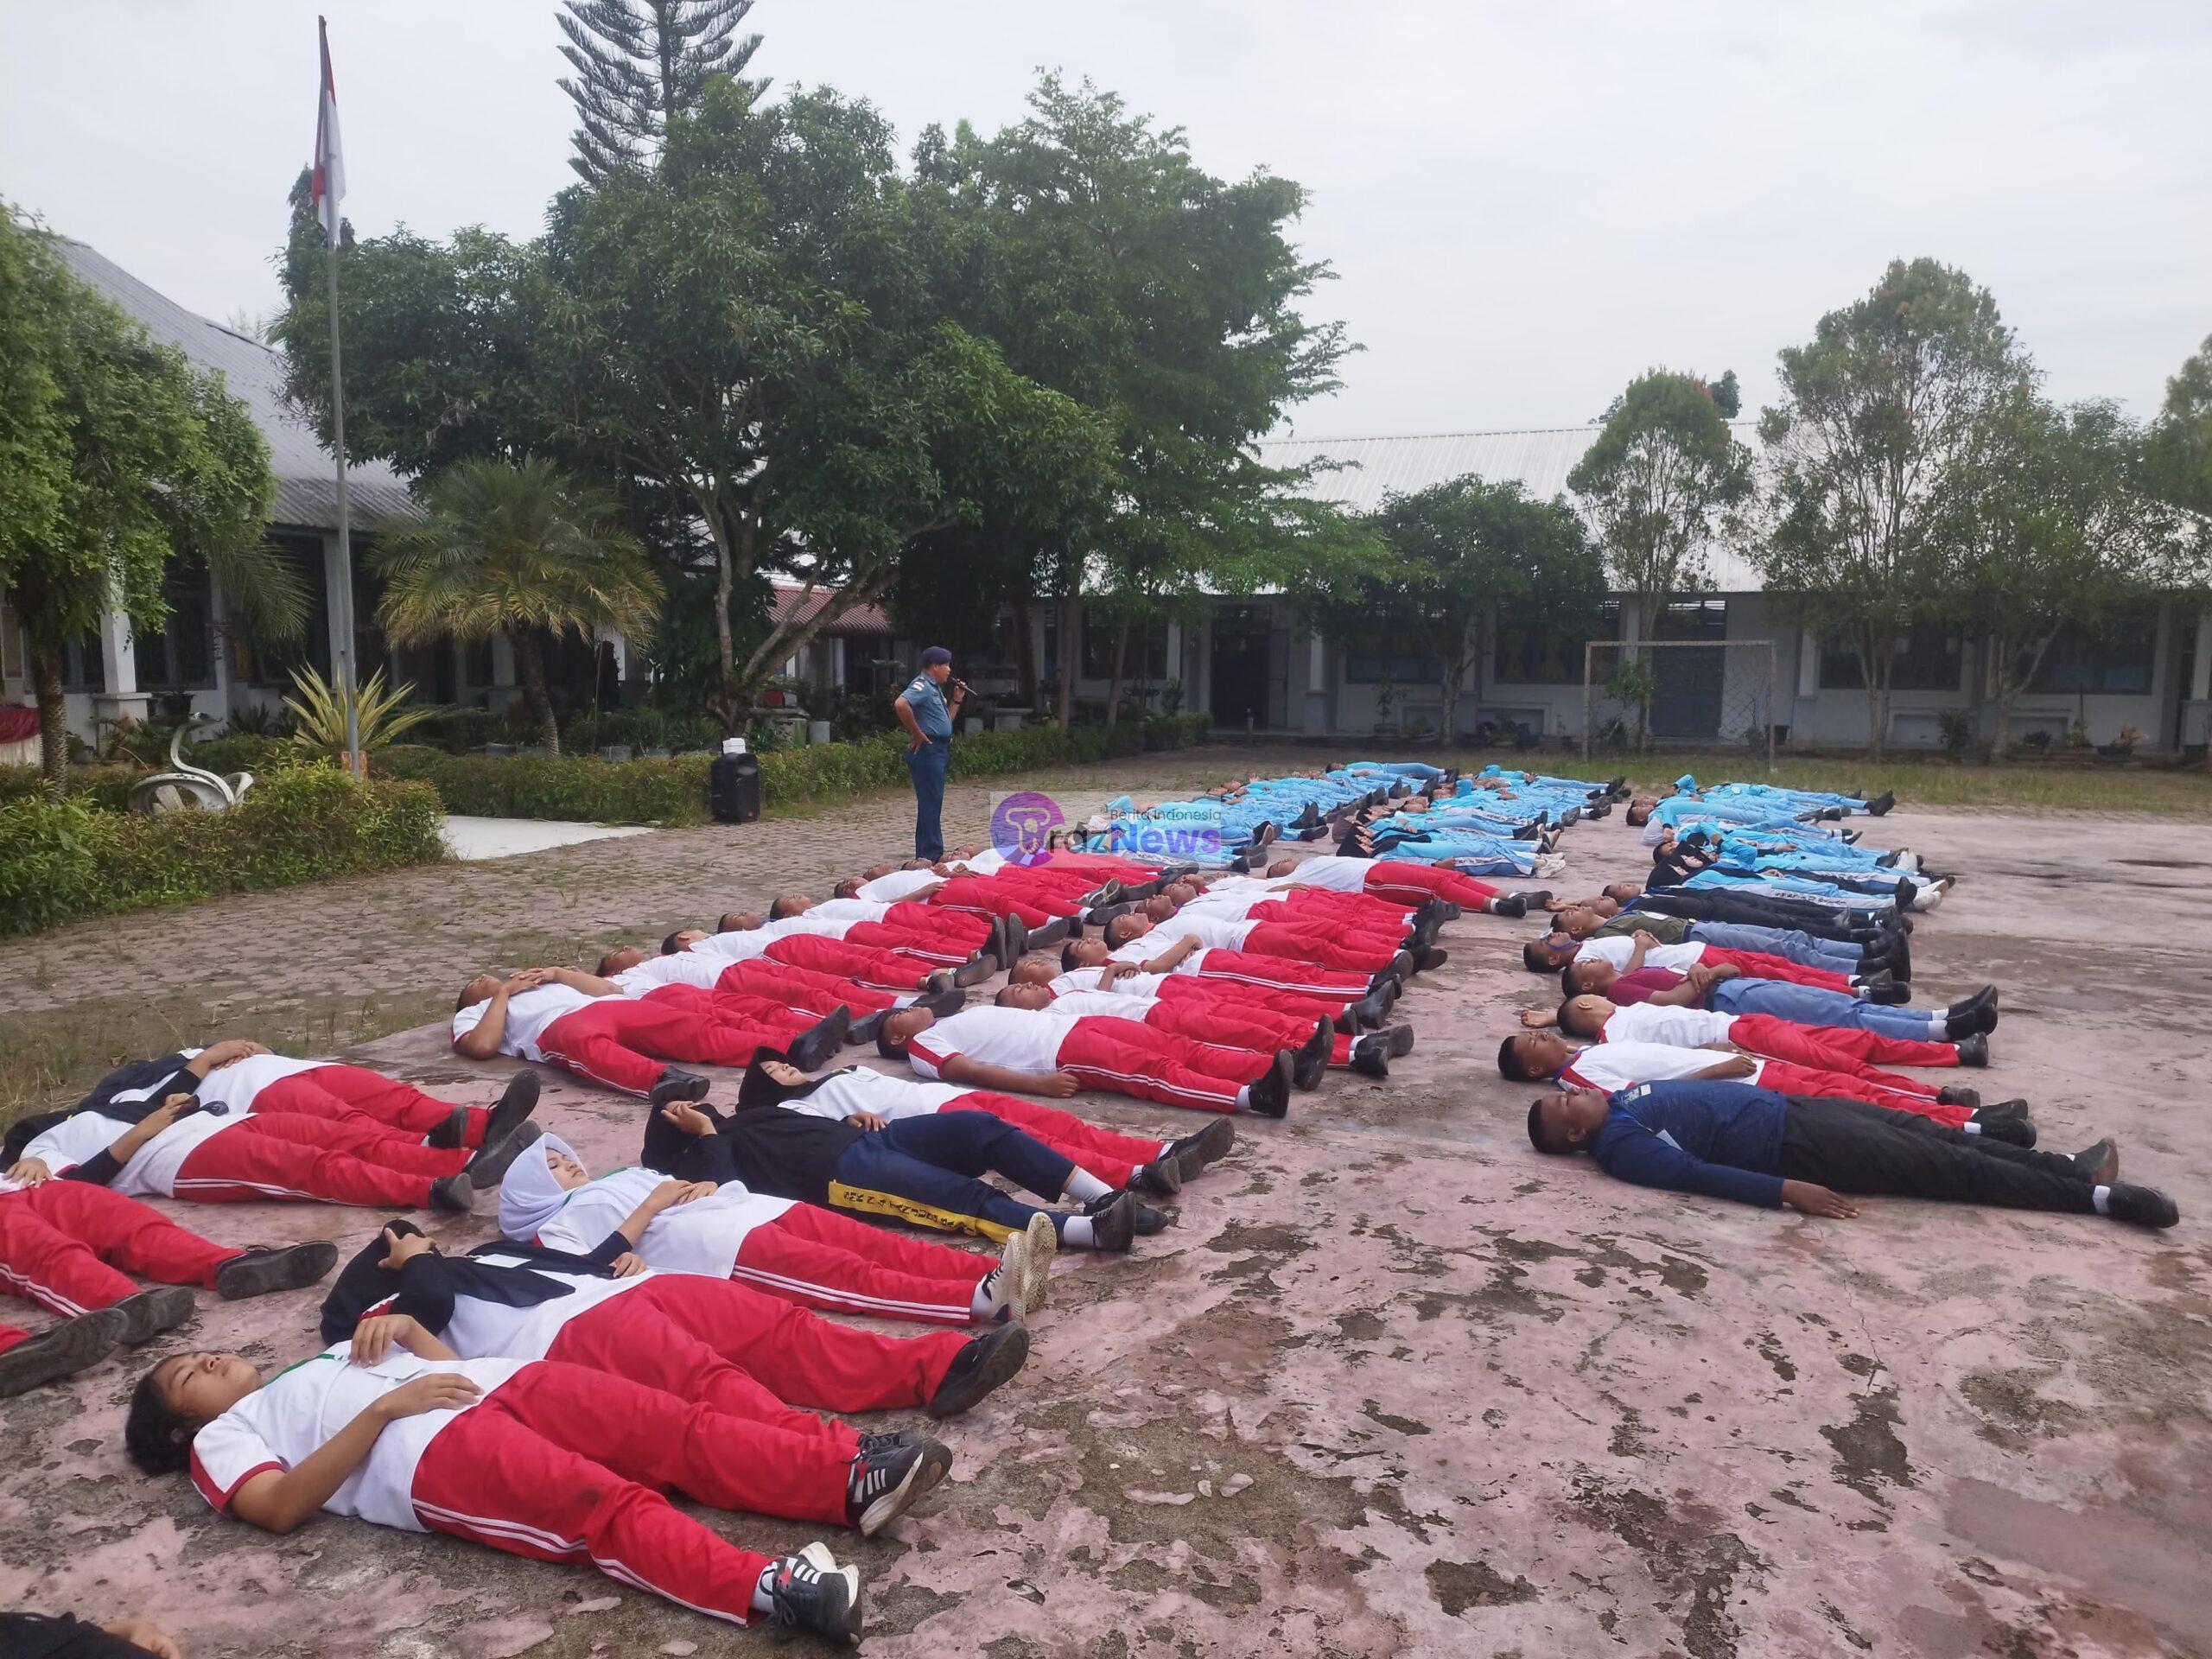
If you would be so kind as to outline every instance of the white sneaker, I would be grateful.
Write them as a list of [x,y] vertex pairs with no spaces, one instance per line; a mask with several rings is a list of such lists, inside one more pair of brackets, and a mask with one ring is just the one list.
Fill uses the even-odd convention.
[[1025,1315],[1040,1309],[1046,1300],[1052,1263],[1058,1248],[1058,1236],[1049,1216],[1041,1211],[1032,1216],[1024,1236],[1026,1243],[1025,1262],[1019,1302]]

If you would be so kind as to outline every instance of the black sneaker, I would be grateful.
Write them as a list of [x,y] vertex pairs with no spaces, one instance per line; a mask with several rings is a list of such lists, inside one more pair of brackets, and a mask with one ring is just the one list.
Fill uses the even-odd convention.
[[0,1354],[0,1397],[8,1397],[82,1371],[102,1360],[118,1346],[128,1321],[127,1313],[111,1306],[81,1314],[16,1344]]
[[1519,918],[1526,916],[1528,908],[1526,901],[1518,894],[1500,895],[1491,901],[1488,907],[1490,914],[1512,918]]
[[1970,1109],[1977,1109],[1982,1105],[1982,1099],[1978,1090],[1971,1087],[1960,1085],[1939,1087],[1936,1097],[1939,1104],[1963,1106]]
[[1375,1078],[1387,1078],[1389,1075],[1387,1040],[1379,1033],[1372,1033],[1355,1040],[1351,1047],[1349,1058],[1350,1068],[1358,1074]]
[[2108,1136],[2072,1155],[2071,1160],[2081,1178],[2094,1184],[2110,1185],[2117,1179],[2120,1166],[2117,1141]]
[[924,1408],[930,1417],[940,1419],[965,1413],[1020,1370],[1029,1351],[1029,1334],[1026,1325],[1008,1321],[972,1337],[956,1355]]
[[1173,1197],[1181,1190],[1183,1176],[1179,1163],[1171,1150],[1140,1166],[1133,1173],[1128,1190],[1158,1197]]
[[861,1580],[856,1566],[839,1566],[826,1546],[815,1541],[797,1554],[782,1557],[771,1563],[766,1581],[772,1606],[767,1618],[770,1625],[809,1631],[851,1647],[860,1643],[862,1622]]
[[1055,917],[1040,928],[1028,930],[1027,933],[1027,949],[1043,949],[1059,944],[1071,937],[1080,937],[1082,926],[1080,919],[1076,918]]
[[1554,898],[1552,890],[1519,890],[1509,896],[1522,902],[1525,910],[1541,909],[1548,906]]
[[1138,1199],[1127,1192],[1103,1197],[1086,1208],[1085,1214],[1091,1222],[1092,1249],[1103,1253],[1126,1253],[1130,1249],[1135,1233]]
[[649,1092],[649,1103],[656,1109],[677,1102],[699,1102],[705,1098],[711,1086],[709,1079],[671,1067],[664,1068]]
[[980,955],[950,970],[952,985],[963,988],[979,983],[994,976],[1000,969],[995,959],[987,955]]
[[1896,804],[1896,798],[1893,791],[1886,791],[1882,794],[1866,803],[1866,810],[1869,815],[1876,817],[1885,816]]
[[336,1245],[327,1240],[317,1240],[282,1248],[251,1247],[245,1255],[227,1260],[217,1269],[214,1289],[223,1300],[237,1300],[303,1287],[321,1280],[337,1262]]
[[469,1177],[464,1173],[434,1179],[429,1190],[429,1207],[460,1213],[467,1213],[473,1210],[474,1190]]
[[2162,1229],[2174,1226],[2179,1219],[2178,1208],[2171,1198],[2157,1188],[2131,1184],[2115,1184],[2109,1187],[2107,1215],[2112,1218],[2149,1228]]
[[1986,1034],[1978,1033],[1963,1039],[1955,1045],[1959,1065],[1967,1068],[1984,1068],[1988,1065],[1990,1051]]
[[534,1126],[524,1122],[506,1136],[496,1141],[488,1139],[463,1167],[461,1172],[474,1187],[479,1190],[498,1185],[518,1154],[526,1147],[536,1145],[543,1133]]
[[1416,971],[1432,971],[1443,966],[1450,959],[1446,950],[1425,944],[1415,957]]
[[1134,1205],[1132,1227],[1136,1236],[1151,1236],[1166,1230],[1170,1222],[1166,1211],[1138,1201]]
[[1017,915],[1009,914],[999,918],[1004,945],[1000,959],[1004,965],[1009,968],[1028,950],[1030,937],[1025,920]]
[[491,1146],[512,1135],[531,1118],[540,1096],[540,1078],[535,1071],[525,1071],[514,1076],[487,1117],[481,1145]]
[[1379,1025],[1387,1014],[1390,1001],[1379,988],[1363,997],[1348,1004],[1344,1011],[1357,1027],[1370,1027]]
[[802,1071],[815,1071],[834,1057],[843,1040],[851,1021],[849,1011],[842,1002],[812,1027],[792,1040],[786,1048],[790,1063]]
[[424,1134],[423,1144],[427,1147],[442,1150],[460,1148],[465,1144],[468,1110],[463,1106],[454,1106],[446,1117]]
[[890,1010],[885,1009],[877,1011],[849,1023],[845,1040],[848,1046],[874,1044]]
[[110,1306],[125,1316],[125,1323],[117,1339],[124,1345],[135,1345],[181,1324],[192,1316],[195,1304],[190,1290],[183,1287],[164,1286],[141,1291],[118,1300]]
[[1376,1038],[1382,1043],[1389,1057],[1401,1058],[1410,1052],[1414,1046],[1414,1029],[1409,1023],[1402,1022],[1384,1028],[1376,1033]]
[[1381,973],[1401,985],[1415,969],[1415,960],[1412,953],[1402,950],[1395,953],[1390,963]]
[[1329,1064],[1334,1033],[1325,1022],[1321,1032],[1317,1034],[1319,1040],[1311,1039],[1298,1050],[1293,1051],[1292,1086],[1301,1091],[1311,1091],[1318,1087]]
[[1982,1138],[2027,1149],[2032,1149],[2037,1141],[2037,1130],[2031,1120],[2024,1115],[2009,1113],[1992,1109],[1984,1109],[1975,1113],[1972,1120]]
[[939,1018],[958,1011],[966,1005],[968,999],[964,990],[948,987],[932,995],[918,996],[914,1005],[925,1007]]
[[1234,1145],[1235,1128],[1230,1119],[1224,1116],[1209,1123],[1205,1128],[1179,1139],[1169,1145],[1168,1154],[1179,1166],[1182,1179],[1186,1181],[1226,1155]]
[[951,1453],[936,1440],[925,1438],[871,1453],[863,1451],[852,1463],[846,1497],[847,1521],[866,1536],[872,1536],[939,1483],[950,1468]]
[[1911,994],[1910,987],[1885,978],[1879,982],[1862,986],[1858,994],[1864,1000],[1878,1006],[1903,1006],[1910,1003]]
[[1274,1062],[1264,1074],[1249,1084],[1245,1091],[1245,1109],[1258,1116],[1280,1118],[1287,1116],[1293,1065],[1289,1050],[1276,1051]]
[[857,1434],[857,1451],[862,1457],[885,1454],[896,1448],[925,1440],[931,1438],[918,1429],[902,1429],[893,1431],[863,1432]]

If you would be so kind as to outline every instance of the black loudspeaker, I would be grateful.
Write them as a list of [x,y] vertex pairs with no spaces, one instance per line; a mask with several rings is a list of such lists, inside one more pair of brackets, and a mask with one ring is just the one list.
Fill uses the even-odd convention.
[[724,753],[716,757],[710,768],[709,802],[713,817],[719,822],[735,823],[752,823],[759,818],[761,808],[760,767],[757,759],[750,752],[738,754]]

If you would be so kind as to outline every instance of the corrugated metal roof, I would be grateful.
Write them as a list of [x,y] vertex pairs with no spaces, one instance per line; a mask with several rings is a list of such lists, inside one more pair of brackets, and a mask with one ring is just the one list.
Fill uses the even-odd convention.
[[[334,459],[308,423],[283,400],[284,362],[277,351],[178,306],[83,243],[56,236],[52,244],[73,275],[105,296],[159,341],[175,346],[198,367],[220,372],[231,394],[242,401],[268,443],[278,486],[275,524],[326,530],[336,528]],[[373,531],[417,519],[422,512],[399,475],[383,461],[358,461],[348,467],[351,518],[355,531]]]
[[[810,619],[829,603],[836,589],[826,588],[811,589],[778,583],[771,585],[772,625],[779,627],[797,619]],[[823,637],[868,637],[892,635],[893,630],[887,614],[875,604],[861,604],[843,612],[822,630]]]
[[[1317,498],[1338,502],[1357,514],[1374,512],[1388,495],[1410,493],[1471,473],[1490,480],[1518,480],[1530,495],[1541,499],[1567,493],[1567,477],[1599,435],[1599,424],[1571,428],[1516,429],[1363,438],[1262,440],[1258,446],[1262,460],[1271,467],[1287,467],[1337,462],[1338,469],[1317,473],[1307,491]],[[1717,592],[1756,593],[1763,586],[1758,574],[1738,551],[1713,548],[1707,561]],[[1755,422],[1730,423],[1738,440],[1758,449]]]

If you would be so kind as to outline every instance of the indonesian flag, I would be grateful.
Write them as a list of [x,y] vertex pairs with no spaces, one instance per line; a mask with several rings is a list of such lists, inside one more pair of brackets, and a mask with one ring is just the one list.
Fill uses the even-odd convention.
[[345,190],[338,116],[325,19],[318,18],[321,48],[321,86],[316,139],[311,180],[311,196],[330,245],[335,245],[339,236],[340,207]]

